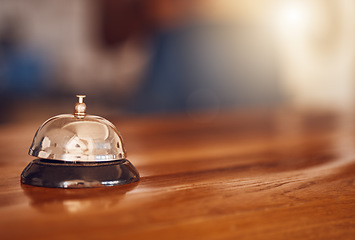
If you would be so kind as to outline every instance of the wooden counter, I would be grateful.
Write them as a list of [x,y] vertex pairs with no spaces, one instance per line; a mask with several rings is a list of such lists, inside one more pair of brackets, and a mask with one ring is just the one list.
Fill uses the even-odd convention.
[[248,111],[215,115],[180,116],[121,119],[113,122],[123,135],[130,160],[142,175],[139,183],[124,186],[90,189],[52,189],[20,185],[20,173],[33,158],[26,154],[34,135],[41,122],[33,123],[0,125],[0,239],[62,239],[254,239],[355,239],[355,119],[352,115],[328,113],[304,113],[285,111]]

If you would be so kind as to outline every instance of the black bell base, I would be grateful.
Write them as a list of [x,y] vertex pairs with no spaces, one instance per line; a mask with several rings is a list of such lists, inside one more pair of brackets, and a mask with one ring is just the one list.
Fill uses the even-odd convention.
[[131,163],[126,159],[108,162],[92,163],[73,163],[61,162],[45,159],[36,159],[31,162],[28,165],[23,171],[21,175],[21,183],[35,186],[55,188],[82,188],[103,187],[127,184],[139,181],[139,173]]

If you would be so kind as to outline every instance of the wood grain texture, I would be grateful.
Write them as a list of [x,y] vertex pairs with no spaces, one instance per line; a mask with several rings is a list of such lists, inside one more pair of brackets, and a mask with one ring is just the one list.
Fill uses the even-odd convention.
[[144,118],[130,118],[113,121],[123,135],[128,153],[128,158],[141,173],[141,181],[131,185],[93,189],[53,189],[20,185],[20,173],[32,158],[27,155],[27,151],[39,123],[0,125],[0,239],[198,239],[355,239],[355,117],[350,114],[328,113],[304,113],[292,111],[246,111],[213,115],[206,114],[167,116]]

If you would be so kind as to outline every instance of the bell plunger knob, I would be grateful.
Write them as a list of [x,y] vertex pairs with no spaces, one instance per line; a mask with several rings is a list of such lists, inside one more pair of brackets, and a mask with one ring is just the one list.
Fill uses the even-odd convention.
[[74,116],[78,118],[84,118],[86,114],[86,105],[83,101],[86,96],[87,95],[76,95],[77,98],[78,96],[78,101],[75,105],[75,107]]

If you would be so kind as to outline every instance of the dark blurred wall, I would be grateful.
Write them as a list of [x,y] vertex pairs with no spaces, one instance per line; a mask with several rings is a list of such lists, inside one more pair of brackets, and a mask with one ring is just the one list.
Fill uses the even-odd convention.
[[154,53],[149,69],[146,75],[144,86],[135,99],[138,110],[143,112],[156,111],[185,111],[204,110],[220,108],[251,107],[257,107],[274,106],[282,100],[278,77],[275,47],[270,35],[262,29],[258,28],[225,24],[208,24],[203,23],[190,23],[175,29],[160,32],[155,35],[153,47]]
[[166,112],[202,110],[239,107],[260,107],[278,104],[282,100],[277,65],[277,56],[272,34],[261,26],[230,21],[209,21],[198,16],[195,7],[203,4],[198,1],[183,1],[178,4],[168,0],[144,1],[119,1],[105,0],[101,2],[102,43],[108,48],[116,47],[128,38],[138,37],[150,42],[151,58],[143,78],[143,82],[136,93],[130,98],[129,110],[139,112]]

